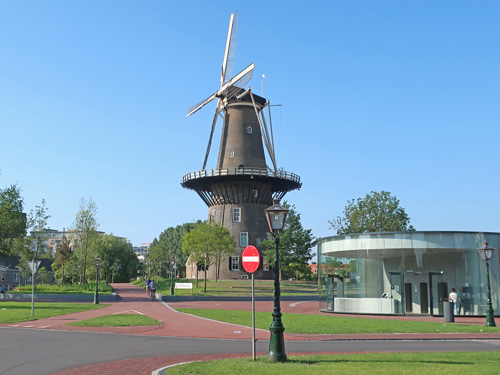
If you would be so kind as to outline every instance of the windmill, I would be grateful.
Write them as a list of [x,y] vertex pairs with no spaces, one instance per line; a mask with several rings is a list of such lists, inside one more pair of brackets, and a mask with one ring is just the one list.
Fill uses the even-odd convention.
[[[209,208],[208,220],[227,227],[238,245],[236,253],[224,262],[230,267],[219,268],[209,270],[209,277],[216,276],[229,279],[246,275],[242,270],[239,261],[241,253],[247,245],[252,244],[260,250],[260,242],[267,237],[268,228],[263,211],[272,204],[273,198],[281,199],[288,191],[299,189],[302,184],[298,175],[278,169],[276,162],[269,102],[264,98],[252,93],[250,88],[244,89],[250,80],[255,67],[254,62],[232,77],[236,45],[237,13],[232,13],[230,19],[221,72],[219,89],[205,99],[189,107],[186,118],[195,113],[213,101],[217,102],[202,170],[185,174],[181,186],[196,191]],[[218,161],[215,169],[205,169],[211,147],[213,136],[219,117],[223,119]],[[273,274],[262,265],[254,275],[258,278],[272,278]],[[268,152],[273,167],[267,165],[264,149]],[[269,128],[263,111],[267,106],[269,110]]]
[[[205,99],[195,104],[188,107],[188,111],[186,118],[195,113],[217,98],[217,104],[212,124],[206,153],[202,168],[203,171],[206,167],[210,151],[214,132],[219,116],[224,119],[226,113],[225,109],[229,99],[235,96],[235,94],[240,93],[241,89],[251,80],[255,66],[256,64],[252,63],[232,78],[230,78],[233,70],[236,50],[237,32],[237,12],[231,14],[230,19],[223,60],[220,79],[220,89]],[[272,151],[271,159],[274,161],[274,151]]]

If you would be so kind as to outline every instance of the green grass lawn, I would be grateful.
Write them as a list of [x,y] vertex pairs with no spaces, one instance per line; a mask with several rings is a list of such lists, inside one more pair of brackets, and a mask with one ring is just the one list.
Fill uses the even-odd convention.
[[[370,334],[393,333],[430,333],[463,332],[470,333],[493,332],[500,332],[500,327],[486,327],[482,325],[475,325],[452,323],[426,322],[374,319],[337,316],[328,314],[318,315],[287,313],[282,315],[282,321],[287,333],[322,334]],[[179,311],[211,319],[247,326],[251,327],[251,311],[222,310],[210,309],[194,309],[180,308]],[[271,312],[256,312],[256,328],[268,329],[272,321]]]
[[63,303],[41,302],[35,302],[34,307],[34,317],[31,316],[31,302],[5,301],[7,302],[0,302],[0,324],[5,324],[21,322],[34,320],[56,316],[97,309],[109,306],[108,304],[101,304],[97,305],[88,303]]
[[497,352],[445,352],[443,353],[380,353],[333,355],[318,355],[289,357],[289,361],[285,363],[269,363],[265,357],[259,357],[255,363],[251,358],[221,360],[209,362],[197,362],[173,367],[168,369],[168,375],[179,375],[183,374],[202,375],[216,374],[221,375],[284,375],[353,374],[387,375],[394,374],[414,374],[439,375],[443,374],[464,375],[478,374],[487,375],[492,374],[499,375],[500,357]]
[[112,315],[107,315],[71,323],[66,324],[70,326],[89,327],[115,327],[138,326],[150,326],[159,325],[163,323],[145,315],[137,314],[114,314]]
[[[199,280],[199,284],[196,288],[196,281],[191,279],[174,279],[174,282],[193,283],[193,295],[198,296],[251,296],[251,280],[220,280],[216,282],[212,280],[207,280],[207,293],[203,292],[204,285],[203,280]],[[304,295],[317,295],[318,291],[318,287],[316,282],[293,281],[282,281],[280,284],[281,296]],[[274,285],[273,281],[256,280],[255,285],[255,296],[273,296]],[[158,285],[158,292],[165,295],[170,295],[170,279],[155,279]],[[191,290],[176,290],[175,295],[187,296],[191,296]],[[131,283],[145,288],[145,282],[138,280]]]
[[[65,285],[55,284],[37,284],[36,287],[35,294],[95,294],[95,283],[90,282],[86,284],[69,284]],[[112,287],[104,282],[99,282],[99,294],[106,294],[110,295],[113,291]],[[15,291],[8,293],[19,293],[32,294],[32,287],[30,284],[25,286],[20,286],[16,287]]]

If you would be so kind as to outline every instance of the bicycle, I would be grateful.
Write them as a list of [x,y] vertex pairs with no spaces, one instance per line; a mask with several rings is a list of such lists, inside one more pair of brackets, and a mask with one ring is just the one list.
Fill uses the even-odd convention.
[[154,301],[156,296],[156,290],[152,289],[151,288],[151,292],[150,292],[152,300]]

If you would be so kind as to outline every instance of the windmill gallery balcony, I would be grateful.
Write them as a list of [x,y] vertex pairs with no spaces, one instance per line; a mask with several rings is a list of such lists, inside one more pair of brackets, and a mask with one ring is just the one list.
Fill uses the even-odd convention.
[[[299,176],[293,173],[282,170],[274,171],[268,169],[239,167],[240,168],[210,169],[202,170],[186,174],[183,178],[182,187],[196,191],[208,206],[215,204],[228,203],[236,201],[234,200],[259,202],[263,203],[271,200],[271,196],[280,199],[288,191],[299,189],[302,185]],[[243,184],[245,188],[239,189],[241,194],[234,190],[236,181]],[[231,187],[231,191],[227,191],[227,182],[232,182]]]

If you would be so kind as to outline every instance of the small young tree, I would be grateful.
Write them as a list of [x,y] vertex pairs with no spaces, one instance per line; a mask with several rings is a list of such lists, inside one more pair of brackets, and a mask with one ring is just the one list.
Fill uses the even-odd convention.
[[75,236],[72,240],[75,246],[73,250],[77,260],[80,273],[80,283],[87,283],[86,274],[87,268],[90,263],[91,258],[91,249],[92,241],[96,238],[98,225],[96,216],[97,216],[97,205],[91,197],[88,201],[82,197],[80,203],[79,211],[77,212],[73,226],[75,231]]
[[197,286],[198,284],[198,268],[201,267],[204,272],[204,292],[206,293],[207,272],[210,266],[217,264],[217,260],[220,260],[224,256],[234,251],[235,241],[231,238],[227,229],[216,224],[203,222],[204,223],[198,223],[194,229],[184,235],[182,246],[183,250],[190,258],[192,262],[196,262],[197,266]]
[[63,235],[61,243],[56,250],[56,258],[54,263],[62,268],[61,273],[61,284],[65,285],[64,284],[65,280],[65,266],[70,260],[73,252],[72,251],[71,244],[67,237]]
[[42,255],[47,254],[47,245],[46,241],[48,237],[47,226],[47,220],[51,217],[47,213],[47,211],[45,199],[42,199],[42,204],[35,206],[35,209],[30,211],[28,218],[28,228],[30,228],[31,240],[31,246],[32,251],[33,259],[38,259]]
[[213,253],[214,261],[216,268],[216,283],[218,279],[220,274],[220,267],[223,259],[228,255],[233,254],[236,246],[236,242],[230,234],[229,230],[225,227],[212,223],[212,228],[214,232],[214,248]]

